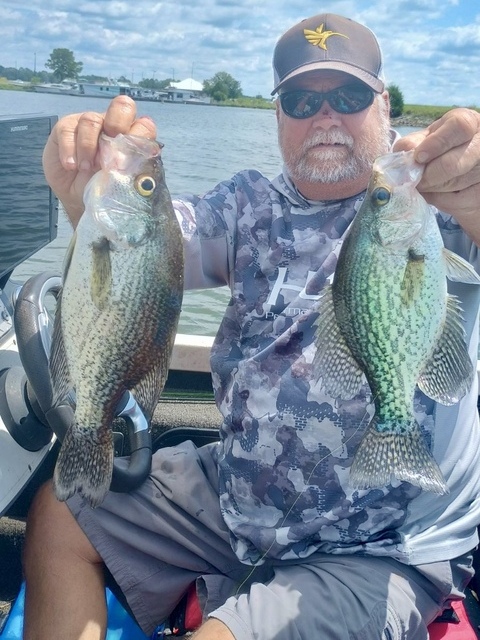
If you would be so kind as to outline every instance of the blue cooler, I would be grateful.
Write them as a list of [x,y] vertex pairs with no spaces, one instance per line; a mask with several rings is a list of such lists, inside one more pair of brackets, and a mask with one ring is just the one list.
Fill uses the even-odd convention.
[[[137,624],[109,589],[106,589],[106,599],[108,612],[106,640],[149,640]],[[25,602],[25,585],[23,582],[18,596],[3,626],[0,630],[0,640],[21,640],[23,631],[24,608]],[[158,639],[163,637],[162,629],[158,628],[153,637]]]

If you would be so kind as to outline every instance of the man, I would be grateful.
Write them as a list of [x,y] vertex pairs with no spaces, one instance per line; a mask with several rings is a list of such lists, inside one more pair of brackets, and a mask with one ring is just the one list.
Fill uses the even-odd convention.
[[[432,450],[451,492],[441,497],[400,481],[379,489],[358,491],[349,485],[349,468],[360,439],[367,410],[367,387],[349,403],[329,397],[317,382],[312,368],[314,304],[335,267],[340,241],[362,202],[375,157],[389,150],[394,140],[388,126],[388,96],[384,88],[378,43],[370,30],[350,20],[330,14],[315,16],[291,28],[276,44],[274,64],[279,141],[285,162],[284,172],[272,182],[254,171],[241,172],[201,198],[174,201],[185,241],[187,287],[229,284],[233,295],[213,346],[211,363],[217,405],[222,413],[221,444],[196,450],[190,442],[155,454],[151,477],[140,490],[129,495],[109,494],[102,507],[92,511],[78,496],[59,504],[48,484],[37,497],[28,521],[25,569],[27,583],[26,638],[99,639],[105,633],[104,564],[109,568],[147,634],[172,610],[189,585],[194,581],[206,621],[195,636],[200,640],[289,639],[427,639],[427,626],[451,598],[459,598],[472,574],[470,553],[477,543],[476,526],[480,518],[480,434],[476,409],[477,385],[454,407],[441,407],[418,393],[416,418],[432,441]],[[419,187],[428,201],[443,211],[438,220],[447,246],[478,266],[480,175],[480,113],[457,108],[423,131],[394,142],[396,150],[413,148],[425,171]],[[97,138],[102,130],[113,136],[120,132],[155,137],[155,128],[150,118],[135,118],[135,105],[126,97],[114,99],[105,115],[89,113],[62,118],[47,143],[44,159],[46,176],[75,225],[83,212],[82,191],[96,168]],[[456,287],[464,307],[471,360],[477,353],[479,286]]]

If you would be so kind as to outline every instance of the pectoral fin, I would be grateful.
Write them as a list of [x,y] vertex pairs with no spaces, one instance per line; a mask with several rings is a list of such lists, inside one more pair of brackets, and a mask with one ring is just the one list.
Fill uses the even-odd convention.
[[92,301],[100,311],[103,309],[110,295],[112,280],[111,257],[111,250],[109,241],[105,238],[102,239],[92,244],[92,272],[90,285]]
[[443,253],[447,269],[447,278],[456,282],[463,282],[469,284],[480,284],[480,277],[475,270],[470,264],[457,254],[449,250],[444,248]]
[[463,323],[462,311],[459,300],[454,296],[448,296],[446,318],[444,328],[436,347],[418,382],[418,386],[426,395],[444,405],[453,405],[463,397],[470,387],[474,373],[473,365],[467,350],[465,334]]
[[350,399],[359,393],[363,382],[363,372],[354,358],[341,331],[336,318],[331,287],[325,289],[321,299],[320,315],[315,323],[316,328],[315,343],[317,349],[313,361],[313,366],[318,378],[322,378],[325,389],[332,397],[346,399]]

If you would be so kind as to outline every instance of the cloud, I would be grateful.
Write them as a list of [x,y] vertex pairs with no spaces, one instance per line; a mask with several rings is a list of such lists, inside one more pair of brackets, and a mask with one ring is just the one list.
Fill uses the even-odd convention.
[[[219,71],[227,71],[240,82],[245,94],[269,96],[272,83],[271,60],[274,45],[281,33],[298,21],[319,11],[319,3],[308,0],[299,5],[288,0],[204,0],[201,5],[185,0],[138,0],[134,2],[119,0],[49,0],[48,5],[42,0],[23,1],[3,0],[2,7],[0,65],[32,67],[35,54],[38,69],[42,69],[52,50],[59,47],[71,48],[77,61],[82,61],[84,73],[113,77],[125,76],[137,81],[144,77],[167,78],[174,74],[179,80],[193,75],[196,80],[208,79]],[[377,35],[384,53],[386,78],[401,88],[407,103],[449,104],[453,98],[460,104],[480,103],[480,96],[474,91],[476,72],[480,65],[480,8],[468,0],[392,0],[387,4],[380,0],[340,0],[324,2],[320,8],[357,19],[371,28]],[[449,86],[455,86],[454,95]]]

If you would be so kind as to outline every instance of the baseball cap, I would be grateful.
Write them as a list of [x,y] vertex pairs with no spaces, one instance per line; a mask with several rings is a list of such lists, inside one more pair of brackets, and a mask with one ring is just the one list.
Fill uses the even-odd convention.
[[274,79],[274,89],[271,95],[276,94],[286,81],[301,74],[315,70],[336,70],[346,72],[365,83],[378,93],[385,89],[382,74],[382,55],[377,39],[370,29],[348,18],[326,12],[304,20],[294,26],[281,36],[275,47],[273,59]]

